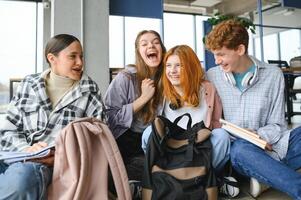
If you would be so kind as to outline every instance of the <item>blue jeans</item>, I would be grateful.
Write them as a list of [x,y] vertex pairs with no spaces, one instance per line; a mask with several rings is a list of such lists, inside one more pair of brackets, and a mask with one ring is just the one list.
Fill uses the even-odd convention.
[[47,188],[50,183],[52,179],[52,169],[46,166],[39,163],[31,162],[18,162],[10,165],[0,162],[0,199],[19,200],[30,200],[47,199]]
[[[212,142],[213,152],[212,161],[212,165],[217,173],[221,172],[221,171],[228,160],[229,160],[230,156],[230,138],[228,132],[221,128],[217,128],[212,130],[212,134],[210,138],[211,144]],[[142,137],[142,148],[145,153],[146,151],[146,147],[152,130],[150,125],[149,127],[148,126],[144,131]]]
[[288,150],[286,157],[282,161],[278,161],[269,156],[265,151],[258,147],[244,140],[240,139],[235,140],[231,147],[231,160],[233,168],[239,173],[245,176],[252,177],[256,178],[258,181],[284,192],[291,196],[294,200],[295,199],[301,200],[301,174],[295,171],[301,168],[301,126],[291,131]]

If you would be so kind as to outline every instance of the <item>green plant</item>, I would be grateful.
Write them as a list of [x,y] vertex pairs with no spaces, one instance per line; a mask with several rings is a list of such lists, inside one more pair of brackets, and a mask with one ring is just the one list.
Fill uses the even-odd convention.
[[[232,15],[221,15],[220,13],[216,13],[215,15],[207,20],[210,25],[214,26],[218,24],[223,21],[227,20],[232,19],[239,21],[247,30],[249,29],[254,35],[255,33],[255,26],[253,22],[249,19],[244,17],[239,17]],[[205,43],[205,36],[204,38],[203,36],[203,42]]]
[[226,20],[233,19],[239,21],[246,29],[250,29],[250,30],[254,35],[255,33],[255,26],[251,20],[247,18],[243,17],[239,17],[231,15],[222,15],[218,13],[215,14],[215,15],[207,20],[212,26],[216,25],[221,22]]

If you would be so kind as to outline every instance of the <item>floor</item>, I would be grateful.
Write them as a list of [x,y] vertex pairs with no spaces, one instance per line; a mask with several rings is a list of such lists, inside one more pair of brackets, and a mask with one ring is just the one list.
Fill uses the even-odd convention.
[[[255,200],[253,199],[262,200],[293,200],[289,196],[282,192],[276,190],[272,188],[270,188],[264,192],[258,197],[257,198],[253,198],[249,193],[249,181],[245,180],[242,180],[242,185],[240,193],[238,197],[232,199],[239,200]],[[288,126],[290,127],[288,128],[294,128],[301,125],[301,117],[300,115],[296,116],[298,115],[292,117],[292,124]],[[294,110],[297,111],[301,111],[301,100],[300,100],[294,103]],[[226,200],[229,198],[219,198],[222,200]]]

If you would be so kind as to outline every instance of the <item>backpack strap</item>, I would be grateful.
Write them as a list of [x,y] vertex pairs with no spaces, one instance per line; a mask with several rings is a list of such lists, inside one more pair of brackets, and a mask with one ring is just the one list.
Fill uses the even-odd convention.
[[94,133],[98,133],[99,138],[104,148],[105,153],[110,167],[117,193],[118,199],[123,200],[128,200],[132,199],[128,182],[128,178],[124,164],[119,150],[115,140],[112,134],[107,125],[102,122],[102,121],[95,119],[91,118],[91,124],[86,124],[87,128],[91,128],[96,127],[92,124],[97,125],[97,126],[99,130],[98,132],[92,131]]
[[174,123],[177,124],[178,124],[179,121],[185,116],[189,117],[188,118],[187,129],[190,129],[191,128],[192,120],[191,115],[188,113],[184,113],[186,114],[181,115],[174,120]]

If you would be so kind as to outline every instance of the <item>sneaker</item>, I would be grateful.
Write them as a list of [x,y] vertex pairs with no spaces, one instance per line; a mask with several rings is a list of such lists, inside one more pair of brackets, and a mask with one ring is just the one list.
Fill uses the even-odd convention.
[[220,194],[224,195],[228,197],[232,197],[230,198],[236,197],[239,193],[240,192],[237,180],[233,177],[229,176],[230,177],[224,177],[223,184],[219,189]]
[[142,190],[141,181],[133,180],[129,180],[129,184],[132,198],[134,200],[141,200],[142,198]]
[[269,186],[263,184],[258,182],[256,179],[251,177],[250,182],[250,192],[251,196],[253,196],[255,198],[259,196],[262,192],[266,191],[269,187]]

